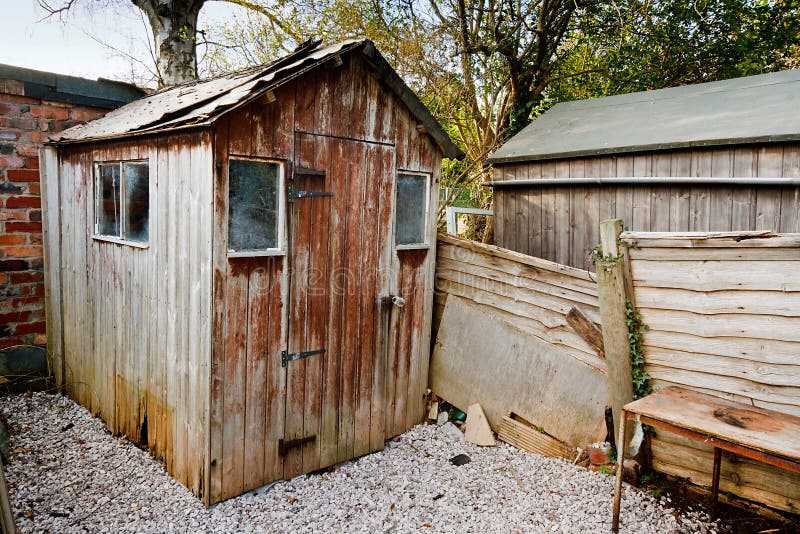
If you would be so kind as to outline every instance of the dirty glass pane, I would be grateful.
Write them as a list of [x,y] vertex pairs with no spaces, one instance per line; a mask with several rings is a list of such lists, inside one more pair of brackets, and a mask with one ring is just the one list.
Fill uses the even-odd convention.
[[124,190],[125,202],[123,203],[125,220],[125,238],[132,241],[143,242],[148,242],[149,214],[149,165],[145,163],[123,163],[124,171],[125,186]]
[[396,245],[425,244],[427,189],[427,177],[421,175],[399,174],[397,185],[395,238],[396,236]]
[[279,194],[279,164],[273,163],[230,159],[229,164],[229,237],[228,250],[233,251],[260,251],[278,248]]
[[97,214],[97,232],[101,235],[120,237],[120,166],[118,162],[111,164],[103,164],[98,166],[97,195],[98,196],[96,204]]

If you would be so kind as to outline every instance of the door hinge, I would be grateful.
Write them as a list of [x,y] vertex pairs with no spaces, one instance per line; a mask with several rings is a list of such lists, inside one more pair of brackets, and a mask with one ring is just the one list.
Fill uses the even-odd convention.
[[304,444],[314,442],[316,439],[316,435],[313,435],[305,437],[289,440],[279,439],[278,444],[278,451],[281,456],[285,456],[290,449],[304,445]]
[[306,198],[323,197],[333,197],[333,192],[318,191],[314,191],[296,190],[290,185],[288,189],[288,193],[289,201],[293,202],[298,199]]
[[308,198],[317,197],[333,197],[333,192],[310,191],[296,190],[292,190],[292,199]]
[[287,363],[291,361],[300,359],[319,354],[322,354],[326,352],[326,348],[307,351],[290,353],[286,350],[281,352],[281,361],[282,367],[286,367]]

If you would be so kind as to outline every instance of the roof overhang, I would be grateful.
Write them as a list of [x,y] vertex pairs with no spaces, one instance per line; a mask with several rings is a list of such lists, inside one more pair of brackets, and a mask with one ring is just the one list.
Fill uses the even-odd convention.
[[463,154],[416,95],[403,81],[369,40],[348,41],[320,49],[316,48],[320,42],[311,43],[289,55],[270,64],[202,82],[180,86],[141,99],[110,113],[103,118],[66,131],[48,143],[56,145],[80,144],[137,137],[212,126],[222,116],[261,98],[265,95],[319,67],[340,60],[342,55],[360,51],[363,58],[390,90],[394,92],[421,124],[447,158],[462,158]]

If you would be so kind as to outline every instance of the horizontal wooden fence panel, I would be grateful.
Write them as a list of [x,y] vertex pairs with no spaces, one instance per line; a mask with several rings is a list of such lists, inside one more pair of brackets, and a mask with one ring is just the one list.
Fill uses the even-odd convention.
[[[654,389],[672,386],[680,386],[751,405],[800,416],[800,278],[800,236],[796,234],[775,235],[769,232],[682,234],[625,232],[620,238],[628,244],[636,306],[648,328],[644,336],[646,367]],[[726,455],[723,460],[720,489],[788,511],[800,512],[800,475]],[[711,448],[659,430],[652,441],[653,465],[658,470],[688,478],[699,484],[709,485],[713,461]]]
[[590,345],[568,325],[566,315],[574,307],[579,307],[590,320],[599,323],[599,305],[596,283],[591,274],[586,271],[543,260],[497,247],[473,242],[442,234],[438,237],[434,318],[435,328],[441,318],[448,295],[455,295],[491,309],[495,316],[536,337],[561,349],[567,354],[592,367],[605,372],[605,362]]

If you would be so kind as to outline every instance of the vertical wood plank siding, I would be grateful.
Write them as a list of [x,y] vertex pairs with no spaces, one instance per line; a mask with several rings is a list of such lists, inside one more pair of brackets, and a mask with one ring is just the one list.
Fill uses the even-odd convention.
[[[62,148],[59,175],[48,174],[47,187],[49,201],[58,189],[61,209],[61,264],[65,382],[55,375],[69,396],[103,419],[109,428],[147,446],[164,461],[172,475],[199,496],[204,490],[207,455],[207,425],[211,330],[211,237],[212,219],[211,134],[204,132],[161,138],[102,144],[86,149]],[[94,240],[93,162],[146,158],[150,169],[150,231],[148,247],[142,248]],[[57,229],[51,228],[48,247],[58,242]]]
[[[741,240],[717,238],[677,239],[673,236],[626,233],[622,237],[637,244],[629,251],[636,304],[648,329],[644,335],[646,368],[654,388],[677,385],[752,405],[800,416],[800,330],[796,327],[800,314],[800,235]],[[800,476],[755,462],[723,455],[720,489],[797,514],[800,509]],[[690,478],[697,483],[710,485],[713,449],[660,430],[652,439],[653,466],[660,471]],[[728,206],[728,195],[716,195],[722,205]]]
[[[428,249],[401,251],[392,249],[396,174],[399,170],[431,173],[430,206],[437,206],[441,150],[419,128],[410,111],[356,58],[347,58],[341,67],[319,69],[275,91],[275,103],[255,102],[232,113],[216,125],[215,170],[213,378],[211,394],[209,502],[216,502],[270,482],[327,466],[382,448],[385,440],[422,421],[430,344],[436,212],[432,209],[428,221]],[[325,170],[325,177],[295,177],[296,188],[332,192],[333,196],[298,200],[288,207],[290,246],[287,255],[267,258],[227,258],[227,163],[229,155],[258,156],[286,162],[288,167]],[[392,310],[390,332],[385,333],[377,297],[398,293],[406,299],[406,306]],[[325,347],[326,353],[281,365],[281,350],[293,352]],[[316,440],[279,456],[278,440],[300,438],[316,434]]]
[[[337,67],[322,66],[275,90],[275,102],[254,101],[220,118],[209,131],[59,148],[58,158],[45,150],[47,230],[49,348],[64,355],[64,380],[56,376],[71,397],[105,420],[110,429],[146,443],[173,476],[209,505],[279,479],[307,472],[382,448],[385,440],[422,421],[427,380],[433,291],[436,209],[428,212],[426,248],[401,251],[393,249],[396,174],[398,170],[431,174],[429,206],[437,206],[441,152],[400,99],[354,54]],[[333,192],[333,196],[300,199],[287,207],[290,247],[283,256],[227,258],[228,162],[230,156],[259,157],[285,163],[288,180],[298,166],[326,171],[324,176],[297,177],[295,185],[308,190]],[[148,159],[150,168],[150,234],[147,248],[93,240],[93,162]],[[281,352],[312,350],[325,347],[326,353],[281,365]],[[278,442],[312,435],[317,439],[281,456]],[[385,314],[378,297],[400,294],[407,305]]]
[[589,268],[589,252],[599,241],[599,221],[610,218],[620,218],[631,231],[720,231],[771,230],[777,232],[797,232],[800,227],[800,187],[754,186],[652,185],[647,183],[647,177],[800,177],[800,146],[796,142],[762,146],[668,151],[643,154],[495,165],[493,180],[510,180],[565,177],[641,177],[642,185],[620,185],[537,187],[499,187],[494,190],[495,228],[495,245],[580,268]]

